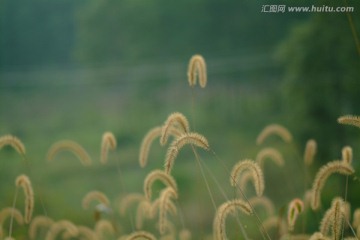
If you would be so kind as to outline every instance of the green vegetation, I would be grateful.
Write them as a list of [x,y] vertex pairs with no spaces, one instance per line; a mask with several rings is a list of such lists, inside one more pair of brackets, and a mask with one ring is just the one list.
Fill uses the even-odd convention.
[[[358,129],[338,124],[335,119],[344,114],[359,114],[360,85],[356,82],[359,75],[359,57],[356,46],[360,23],[355,13],[350,14],[356,31],[352,31],[346,14],[266,14],[260,12],[262,4],[268,4],[266,0],[221,3],[206,0],[169,2],[160,0],[150,1],[69,1],[47,2],[36,0],[31,2],[0,0],[0,137],[9,134],[19,137],[26,147],[26,161],[9,146],[0,149],[0,208],[11,207],[16,193],[15,178],[21,174],[27,174],[32,182],[35,194],[35,216],[46,215],[55,221],[66,219],[77,225],[84,225],[93,228],[102,218],[111,221],[119,232],[105,239],[112,239],[133,232],[136,206],[129,208],[125,217],[119,213],[119,201],[130,193],[143,193],[143,181],[152,170],[163,169],[167,146],[162,147],[156,142],[152,145],[147,166],[141,169],[138,160],[141,141],[150,128],[162,125],[171,112],[180,112],[188,118],[191,130],[207,137],[211,151],[196,149],[196,156],[192,147],[186,146],[178,153],[172,173],[178,185],[177,214],[169,217],[178,231],[185,227],[192,233],[192,239],[202,239],[213,233],[213,222],[217,207],[229,200],[240,196],[239,190],[230,186],[230,170],[240,159],[254,159],[263,148],[272,147],[281,153],[285,163],[284,168],[267,161],[264,167],[265,195],[273,201],[276,215],[285,220],[289,202],[298,198],[304,200],[304,191],[309,189],[319,168],[334,159],[341,159],[341,149],[348,144],[353,148],[355,174],[347,178],[340,175],[330,177],[322,192],[322,208],[317,211],[310,210],[306,203],[296,222],[293,234],[311,234],[319,230],[319,223],[336,195],[345,198],[351,203],[351,212],[360,207],[358,163],[360,137]],[[225,225],[229,239],[269,239],[259,231],[259,221],[256,217],[239,213],[237,218],[229,215]],[[61,153],[51,162],[46,161],[46,154],[52,144],[63,139],[73,140],[81,144],[92,157],[93,165],[85,168],[72,153]],[[205,89],[188,87],[186,72],[189,58],[199,52],[206,58],[208,83]],[[285,143],[275,136],[260,146],[256,145],[256,138],[263,128],[273,122],[287,127],[293,135],[292,143]],[[87,210],[82,209],[82,199],[88,193],[95,190],[101,191],[110,199],[113,214],[96,212],[94,204]],[[109,153],[108,164],[100,164],[101,135],[107,131],[114,133],[117,143],[117,150]],[[309,168],[304,169],[303,158],[306,141],[313,137],[318,145],[314,162]],[[28,225],[21,225],[13,224],[13,238],[27,240]],[[157,220],[145,220],[143,229],[160,237]],[[15,206],[22,211],[24,207],[23,194],[19,190]],[[265,220],[268,215],[261,207],[255,207],[260,220]],[[153,188],[154,195],[158,196],[165,185],[156,182]],[[249,184],[245,189],[247,197],[256,196],[253,186]],[[270,239],[279,239],[279,231],[273,229],[268,231]],[[321,2],[305,1],[300,4],[342,4],[338,2]],[[10,219],[3,223],[5,233],[9,233]],[[350,228],[345,228],[344,236],[354,236]],[[349,5],[359,8],[359,2],[349,1]],[[39,233],[40,239],[47,235],[45,231]],[[275,2],[288,5],[297,3]],[[244,223],[242,229],[237,221]],[[206,180],[212,193],[207,188]]]

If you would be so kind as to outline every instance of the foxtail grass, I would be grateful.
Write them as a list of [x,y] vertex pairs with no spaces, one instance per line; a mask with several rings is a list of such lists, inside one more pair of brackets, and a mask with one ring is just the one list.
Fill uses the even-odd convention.
[[37,231],[38,233],[40,228],[45,228],[47,231],[54,222],[52,219],[46,216],[37,216],[35,217],[34,217],[30,224],[29,231],[28,230],[30,239],[36,239],[37,235]]
[[34,195],[32,185],[30,179],[25,175],[21,175],[17,177],[15,183],[17,187],[21,187],[23,189],[25,196],[25,210],[24,217],[25,223],[30,223],[32,216],[34,208]]
[[249,171],[251,174],[254,184],[257,196],[262,196],[265,186],[264,180],[263,173],[259,165],[255,162],[249,159],[244,159],[246,160],[240,160],[232,169],[230,176],[230,182],[232,186],[237,186],[237,179],[240,173],[244,171]]
[[329,176],[333,174],[334,173],[339,173],[345,175],[350,175],[354,173],[354,170],[352,166],[341,161],[333,161],[328,163],[324,166],[320,168],[320,169],[317,173],[315,179],[313,183],[312,189],[311,208],[316,211],[319,207],[321,202],[321,192]]
[[261,131],[256,140],[257,145],[259,145],[263,143],[267,138],[273,135],[276,135],[280,137],[283,141],[288,143],[292,141],[292,136],[288,129],[283,126],[279,124],[271,124],[267,126]]
[[358,116],[349,115],[345,115],[338,118],[338,123],[343,124],[349,125],[357,127],[360,127],[360,117]]
[[185,133],[178,137],[173,141],[168,149],[166,154],[165,165],[165,172],[169,174],[170,174],[173,166],[174,161],[178,154],[180,150],[184,145],[189,144],[193,146],[201,147],[202,148],[206,150],[209,150],[209,145],[207,139],[203,136],[197,133],[192,132],[190,133]]
[[182,113],[176,112],[171,114],[170,114],[162,127],[161,132],[160,143],[161,145],[165,145],[167,143],[168,137],[170,133],[172,128],[178,129],[180,133],[188,133],[190,132],[190,128],[189,123],[187,119]]
[[99,191],[89,191],[84,197],[82,201],[82,206],[85,210],[89,209],[91,202],[95,201],[104,206],[104,208],[110,209],[110,201],[107,196],[103,193]]
[[300,213],[302,213],[304,210],[304,204],[302,200],[297,198],[295,198],[289,203],[288,208],[287,216],[288,228],[289,231],[293,231],[294,229],[295,223]]
[[317,151],[317,144],[315,140],[313,139],[309,139],[306,144],[306,146],[304,152],[304,164],[307,166],[313,165],[312,164]]
[[73,153],[80,161],[84,166],[88,166],[92,164],[92,162],[91,158],[87,152],[81,145],[74,141],[70,140],[63,140],[55,143],[51,146],[47,154],[47,160],[50,161],[54,159],[57,154],[63,151],[69,151]]
[[144,194],[146,198],[150,201],[152,196],[152,190],[151,190],[153,183],[157,180],[161,181],[164,184],[168,187],[172,187],[176,192],[177,190],[177,185],[175,179],[170,175],[161,170],[154,170],[148,174],[145,179],[144,182],[143,187],[144,185]]
[[215,240],[225,240],[227,239],[225,222],[227,217],[230,213],[235,213],[237,209],[238,210],[247,215],[251,215],[252,213],[252,209],[250,205],[244,201],[239,199],[228,201],[219,206],[219,207],[216,212],[213,224],[213,236]]
[[264,162],[266,159],[270,159],[277,165],[281,167],[282,166],[284,166],[284,160],[282,155],[277,149],[269,147],[268,147],[260,150],[257,155],[255,160],[263,170]]
[[108,159],[108,154],[109,150],[114,150],[116,149],[117,143],[116,139],[113,133],[111,132],[105,132],[102,137],[101,150],[100,162],[103,164],[106,164]]
[[192,87],[196,85],[197,79],[199,79],[199,85],[203,88],[205,88],[207,83],[207,75],[206,64],[204,59],[202,55],[198,54],[192,56],[189,62],[188,67],[188,73],[187,71],[189,85]]
[[15,149],[21,156],[25,156],[26,152],[25,146],[24,145],[20,139],[15,136],[11,135],[5,135],[0,137],[0,148],[1,150],[4,146],[8,145]]
[[70,221],[68,220],[61,220],[52,224],[50,228],[45,237],[45,240],[55,240],[62,231],[63,233],[63,231],[69,234],[69,236],[74,237],[78,236],[79,232],[78,228]]

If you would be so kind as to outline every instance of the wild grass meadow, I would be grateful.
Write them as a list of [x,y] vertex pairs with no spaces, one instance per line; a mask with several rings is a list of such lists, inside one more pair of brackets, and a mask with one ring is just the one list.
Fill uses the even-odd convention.
[[[1,166],[0,221],[0,239],[97,239],[101,240],[124,239],[287,239],[291,240],[300,239],[358,239],[360,235],[360,208],[357,190],[359,186],[357,156],[357,141],[341,146],[330,159],[322,159],[316,154],[323,144],[312,138],[300,143],[287,125],[289,117],[281,111],[282,105],[279,95],[279,87],[270,80],[265,84],[260,73],[249,69],[251,78],[241,81],[231,81],[231,74],[222,72],[224,68],[216,62],[206,60],[199,54],[178,65],[157,66],[158,72],[151,72],[144,66],[133,71],[97,73],[56,74],[57,81],[47,85],[41,80],[50,77],[46,73],[34,74],[35,81],[21,82],[22,76],[10,75],[12,91],[2,92],[0,151]],[[350,115],[328,120],[352,131],[359,131],[359,118]],[[227,80],[227,84],[220,84],[223,75]],[[123,78],[120,82],[114,76]]]

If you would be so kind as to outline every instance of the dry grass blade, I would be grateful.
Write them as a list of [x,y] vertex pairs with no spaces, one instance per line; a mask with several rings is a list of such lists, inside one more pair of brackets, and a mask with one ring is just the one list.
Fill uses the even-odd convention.
[[[156,138],[161,136],[162,128],[164,127],[155,127],[151,129],[150,129],[143,139],[140,147],[139,162],[139,163],[142,168],[146,166],[148,159],[150,148],[153,142]],[[176,137],[180,136],[183,133],[177,129],[173,127],[170,127],[169,130],[169,134]]]
[[101,150],[100,162],[103,164],[106,164],[108,156],[108,151],[111,150],[115,150],[117,145],[116,139],[112,132],[105,132],[102,137]]
[[35,217],[34,217],[30,224],[29,231],[29,235],[30,239],[34,239],[36,238],[36,234],[37,230],[41,227],[48,228],[55,222],[52,219],[46,216],[37,216]]
[[53,160],[58,153],[62,151],[69,151],[73,153],[74,155],[78,157],[78,158],[84,166],[88,166],[91,165],[92,161],[89,155],[83,147],[74,141],[70,140],[63,140],[55,143],[51,146],[47,154],[47,158],[49,162],[50,161]]
[[129,209],[131,204],[134,203],[140,202],[146,199],[143,194],[137,193],[130,193],[132,194],[128,194],[121,200],[120,205],[120,211],[121,215],[125,215],[127,209]]
[[289,231],[293,231],[294,229],[295,223],[297,219],[299,214],[304,210],[304,204],[302,200],[297,198],[295,199],[294,199],[289,203],[287,215],[288,227]]
[[339,173],[345,175],[350,175],[354,173],[355,172],[352,166],[341,161],[333,161],[328,163],[324,166],[320,168],[320,169],[317,173],[315,179],[313,183],[312,189],[311,208],[314,210],[318,209],[320,205],[321,192],[329,176],[334,173]]
[[342,223],[344,219],[345,215],[344,200],[338,197],[333,199],[332,203],[331,208],[326,211],[322,220],[321,219],[320,228],[320,232],[325,236],[327,236],[330,229],[331,227],[332,231],[332,238],[335,240],[339,240],[341,235],[341,229],[343,225]]
[[253,179],[254,184],[257,196],[261,196],[263,194],[264,188],[264,180],[263,173],[258,163],[255,162],[249,159],[239,161],[237,164],[236,163],[232,169],[230,176],[230,182],[232,186],[237,186],[237,179],[241,172],[246,170],[250,172]]
[[24,144],[16,137],[12,135],[5,135],[1,137],[0,138],[0,148],[1,150],[4,146],[9,145],[15,149],[20,155],[24,156],[26,152]]
[[348,164],[351,164],[353,159],[353,152],[351,147],[350,146],[346,146],[342,148],[342,161],[343,161]]
[[250,205],[254,208],[258,206],[263,206],[265,209],[268,217],[273,216],[275,212],[275,208],[273,202],[268,198],[264,196],[260,196],[262,197],[253,197],[249,199],[249,201]]
[[99,239],[107,239],[106,236],[109,235],[113,236],[115,233],[116,232],[114,227],[112,223],[108,220],[104,219],[100,219],[102,220],[97,221],[95,227],[95,232]]
[[171,199],[172,198],[176,199],[178,198],[178,194],[177,193],[173,188],[169,187],[168,187],[162,191],[160,195],[159,212],[159,230],[161,234],[164,234],[165,232],[165,228],[167,224],[167,214],[166,214],[168,209],[169,203]]
[[353,213],[353,220],[352,224],[353,228],[358,228],[356,227],[360,226],[360,208],[357,208]]
[[[150,212],[150,216],[148,216],[152,219],[155,218],[157,214],[159,211],[161,202],[161,198],[157,198],[152,204]],[[173,215],[177,215],[177,208],[173,202],[171,201],[167,201],[166,210],[168,212],[172,214]]]
[[330,208],[325,213],[320,223],[319,231],[324,235],[326,236],[330,230],[330,228],[332,223],[333,217],[332,219],[333,214],[333,210],[334,209]]
[[278,124],[272,124],[265,127],[258,136],[256,141],[257,145],[258,145],[262,144],[265,140],[267,138],[272,135],[276,135],[280,137],[287,143],[292,141],[292,136],[290,132],[284,127]]
[[261,150],[257,155],[255,160],[259,165],[263,170],[263,168],[265,159],[269,158],[273,160],[275,164],[276,164],[279,166],[284,166],[284,160],[282,155],[277,149],[268,147]]
[[34,208],[34,195],[33,190],[30,179],[25,175],[21,175],[16,178],[15,185],[18,187],[22,187],[23,190],[25,195],[25,213],[24,215],[25,223],[30,223],[32,216],[32,215]]
[[334,240],[340,240],[341,236],[342,226],[343,228],[343,223],[345,215],[344,208],[344,201],[340,198],[335,198],[332,203],[333,215],[332,235]]
[[169,134],[171,134],[171,129],[173,128],[177,129],[182,133],[189,133],[190,131],[189,123],[187,119],[182,113],[177,112],[170,114],[170,115],[165,122],[161,130],[160,144],[162,145],[162,146],[166,144],[168,139]]
[[[79,234],[80,239],[93,240],[98,240],[98,238],[94,231],[88,227],[84,226],[78,226],[78,232],[79,230],[78,236]],[[80,237],[82,236],[83,238]]]
[[250,183],[254,185],[253,186],[255,185],[254,179],[251,172],[249,171],[245,171],[245,172],[241,174],[238,178],[237,184],[239,188],[243,190],[247,189],[247,185]]
[[144,200],[139,203],[136,213],[136,227],[138,230],[142,229],[144,219],[149,218],[150,218],[151,204],[151,202],[147,200]]
[[152,233],[144,231],[137,231],[135,232],[134,232],[125,237],[124,239],[127,240],[144,239],[147,240],[156,240],[156,238]]
[[191,239],[191,235],[192,235],[190,231],[187,229],[182,229],[181,231],[180,229],[179,235],[179,239],[182,240],[189,240]]
[[280,235],[284,235],[287,231],[287,227],[285,221],[283,221],[283,219],[278,216],[272,216],[263,221],[262,224],[263,228],[268,232],[273,228],[277,229]]
[[0,224],[4,223],[8,218],[13,216],[17,222],[18,224],[23,225],[24,223],[24,219],[21,213],[18,209],[11,207],[7,207],[2,209],[1,208],[0,215]]
[[172,142],[170,147],[168,148],[165,161],[165,172],[169,174],[171,172],[173,165],[173,163],[178,154],[179,150],[186,144],[190,144],[195,146],[200,147],[206,150],[209,150],[209,145],[207,139],[203,136],[197,133],[192,132],[190,133],[185,133],[178,137]]
[[169,221],[167,221],[167,223],[165,227],[165,234],[162,235],[160,239],[163,240],[165,240],[170,239],[168,240],[176,239],[176,228],[174,224]]
[[3,226],[4,222],[9,218],[13,217],[17,222],[19,225],[23,225],[24,223],[24,219],[21,213],[18,209],[11,207],[5,207],[7,208],[3,208],[0,212],[0,236],[1,240],[4,236]]
[[358,116],[349,115],[346,115],[339,117],[337,121],[338,121],[338,123],[342,124],[351,125],[356,127],[360,127],[360,117]]
[[91,191],[86,194],[82,201],[82,206],[85,210],[89,208],[91,202],[93,201],[97,201],[102,204],[108,207],[110,206],[110,202],[107,196],[103,193],[99,191]]
[[331,239],[325,236],[320,232],[316,232],[314,233],[310,236],[309,240],[329,240]]
[[53,223],[50,228],[47,234],[46,235],[45,240],[55,240],[60,232],[63,231],[64,231],[70,235],[72,237],[76,237],[79,233],[78,228],[71,222],[67,220],[60,220],[60,221]]
[[235,213],[237,209],[244,213],[248,215],[252,214],[252,209],[249,204],[241,200],[237,199],[237,200],[228,201],[224,203],[217,209],[214,220],[213,227],[214,232],[214,236],[213,236],[215,240],[223,240],[227,239],[226,233],[225,222],[227,215],[231,213]]
[[313,162],[315,154],[316,154],[317,148],[317,144],[315,140],[313,139],[311,139],[307,141],[304,153],[304,163],[306,166],[310,166]]
[[139,162],[139,163],[141,167],[145,167],[146,166],[149,153],[151,145],[155,139],[161,135],[162,127],[157,127],[150,129],[143,139],[140,147]]
[[192,56],[189,62],[187,76],[188,74],[188,81],[190,86],[192,87],[196,85],[197,76],[199,79],[199,83],[202,88],[204,88],[206,86],[207,82],[207,75],[206,64],[204,59],[201,55],[197,54]]
[[151,190],[153,183],[157,180],[159,180],[164,184],[169,187],[172,187],[176,192],[177,190],[177,185],[175,179],[170,175],[161,170],[154,170],[148,174],[144,181],[144,193],[146,198],[150,201],[152,196],[152,192]]

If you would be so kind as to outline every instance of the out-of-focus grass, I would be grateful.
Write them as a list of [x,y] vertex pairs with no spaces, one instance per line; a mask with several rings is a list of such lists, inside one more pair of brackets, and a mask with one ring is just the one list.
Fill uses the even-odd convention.
[[[259,93],[248,84],[234,83],[230,87],[219,84],[212,86],[211,79],[207,89],[190,89],[185,80],[182,84],[170,85],[146,91],[151,82],[129,92],[121,90],[122,86],[115,87],[111,86],[94,89],[86,87],[64,88],[55,88],[48,90],[31,89],[23,93],[6,93],[4,97],[16,107],[6,109],[7,115],[15,117],[13,122],[8,116],[3,133],[11,133],[19,136],[27,147],[31,173],[37,197],[41,197],[48,215],[55,219],[70,219],[75,222],[93,224],[92,211],[84,211],[81,207],[81,201],[87,192],[94,190],[101,190],[113,200],[126,193],[143,191],[142,186],[145,176],[153,169],[162,168],[167,149],[154,142],[149,157],[149,162],[145,169],[140,168],[138,162],[139,149],[142,138],[150,128],[162,124],[171,112],[179,111],[189,118],[192,129],[206,136],[217,156],[199,151],[205,168],[206,177],[212,186],[212,191],[218,204],[225,201],[213,178],[221,184],[227,194],[232,194],[229,182],[228,171],[236,161],[246,157],[254,157],[256,131],[260,131],[263,123],[255,116],[256,112],[264,112],[270,94],[266,92]],[[186,226],[196,225],[202,228],[203,234],[208,233],[212,225],[212,218],[215,210],[212,204],[199,168],[190,148],[183,148],[176,161],[173,173],[178,182],[180,195],[179,203],[182,208]],[[46,153],[51,144],[61,139],[72,139],[81,144],[92,156],[93,166],[84,168],[72,153],[61,153],[51,162],[45,161]],[[16,176],[22,172],[29,173],[26,167],[20,168],[22,160],[10,148],[0,153],[4,159],[7,154],[13,158],[6,168],[12,168],[12,173],[2,177],[8,181],[2,181],[4,198],[3,206],[10,206],[14,192],[13,182]],[[109,155],[109,164],[104,166],[99,163],[101,134],[108,130],[114,132],[118,142],[117,152]],[[36,206],[36,213],[43,214],[43,210],[38,198]],[[134,88],[133,83],[127,83],[126,89]],[[222,162],[228,169],[223,168]]]
[[[0,134],[14,134],[23,141],[27,149],[28,166],[9,146],[0,151],[0,203],[2,207],[11,206],[15,192],[14,182],[17,175],[24,173],[29,174],[34,184],[36,201],[36,214],[44,214],[44,209],[52,219],[69,219],[78,224],[94,225],[93,210],[84,211],[81,207],[81,200],[88,191],[97,190],[104,192],[112,201],[115,210],[117,206],[117,200],[126,193],[137,192],[142,193],[143,180],[151,170],[162,168],[167,149],[154,142],[150,152],[148,165],[142,170],[138,163],[139,149],[143,137],[151,128],[162,124],[170,113],[178,111],[188,117],[192,130],[204,135],[215,153],[198,150],[211,191],[218,206],[226,200],[221,191],[230,199],[236,196],[229,182],[229,171],[236,162],[245,158],[255,158],[261,147],[255,145],[257,135],[268,123],[286,123],[286,116],[281,110],[281,99],[277,81],[266,79],[258,73],[234,80],[218,79],[210,74],[208,86],[204,89],[188,87],[185,74],[176,74],[168,79],[160,74],[124,81],[113,76],[107,80],[94,80],[78,83],[75,78],[68,79],[66,84],[50,84],[13,88],[1,91],[1,105]],[[202,236],[211,232],[214,209],[202,175],[191,149],[185,147],[175,161],[173,173],[178,182],[179,190],[179,198],[178,203],[181,208],[185,226],[195,231],[194,235]],[[305,189],[302,176],[302,155],[303,147],[295,141],[288,145],[275,138],[263,145],[276,147],[283,153],[286,163],[285,168],[281,169],[270,162],[266,163],[265,174],[266,185],[265,193],[278,204],[277,208],[285,207],[287,203]],[[53,162],[46,162],[46,153],[52,143],[64,139],[72,139],[81,144],[90,154],[93,160],[93,166],[83,167],[71,153],[60,153]],[[101,136],[104,131],[113,131],[118,142],[118,151],[109,153],[109,162],[106,166],[99,163]],[[129,219],[120,219],[116,211],[118,222],[129,227]],[[23,200],[17,200],[17,207],[22,208]]]

